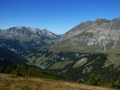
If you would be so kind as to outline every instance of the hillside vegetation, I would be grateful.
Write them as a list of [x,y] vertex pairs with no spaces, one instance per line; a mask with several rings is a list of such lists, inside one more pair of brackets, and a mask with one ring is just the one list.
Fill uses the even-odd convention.
[[19,64],[21,63],[22,64],[27,62],[27,60],[22,57],[22,56],[17,54],[14,52],[7,49],[3,48],[0,47],[0,66],[1,66],[5,67],[11,65],[20,63]]
[[48,71],[43,70],[33,66],[31,66],[20,64],[14,64],[16,65],[12,65],[7,67],[0,67],[0,73],[13,74],[11,75],[26,77],[34,77],[47,78],[55,80],[59,80],[57,79],[63,80],[63,77],[60,76],[56,74],[52,73]]
[[58,53],[50,52],[48,48],[34,48],[32,49],[27,51],[23,54],[26,59],[28,60],[28,64],[31,65],[35,65],[35,66],[43,68],[61,75],[67,78],[68,80],[73,81],[78,81],[82,83],[83,83],[87,82],[91,74],[93,73],[97,75],[99,74],[102,78],[102,84],[104,84],[106,82],[110,82],[110,79],[114,79],[112,80],[116,81],[120,75],[120,63],[119,59],[120,55],[118,54],[115,55],[115,54],[96,53],[89,53],[71,52],[60,52]]

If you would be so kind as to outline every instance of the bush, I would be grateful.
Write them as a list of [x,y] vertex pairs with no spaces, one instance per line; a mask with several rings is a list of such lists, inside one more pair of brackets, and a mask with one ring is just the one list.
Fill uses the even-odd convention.
[[96,85],[99,86],[102,84],[100,75],[97,75],[95,79],[96,79]]
[[91,74],[89,79],[87,83],[89,85],[95,85],[100,86],[101,84],[101,79],[100,75],[95,76],[97,75],[93,74]]
[[116,88],[120,88],[120,76],[117,81],[114,83],[114,87]]
[[106,82],[104,85],[104,86],[109,87],[114,87],[114,80],[112,79],[110,79],[110,82]]

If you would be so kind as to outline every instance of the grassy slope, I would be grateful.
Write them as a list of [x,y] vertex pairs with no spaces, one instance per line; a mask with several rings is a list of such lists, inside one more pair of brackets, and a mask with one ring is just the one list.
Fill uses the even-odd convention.
[[101,87],[90,86],[76,83],[66,82],[53,80],[49,79],[33,78],[25,77],[27,78],[19,77],[14,77],[8,74],[0,74],[0,90],[115,90],[113,89]]

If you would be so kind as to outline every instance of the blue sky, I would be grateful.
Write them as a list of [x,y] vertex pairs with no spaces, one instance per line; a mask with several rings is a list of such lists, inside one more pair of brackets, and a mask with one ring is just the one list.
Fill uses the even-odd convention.
[[83,21],[92,20],[94,20],[99,17],[100,18],[112,19],[118,17],[120,17],[120,0],[0,0],[0,29],[6,29],[10,27],[18,26],[22,26],[33,27],[43,29],[47,29],[57,34],[63,34],[75,26]]

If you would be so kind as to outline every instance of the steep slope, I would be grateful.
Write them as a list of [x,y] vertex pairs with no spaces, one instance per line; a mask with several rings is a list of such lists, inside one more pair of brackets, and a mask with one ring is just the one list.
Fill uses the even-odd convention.
[[99,18],[94,21],[91,21],[83,22],[80,24],[76,26],[65,34],[59,39],[57,40],[55,45],[52,47],[51,48],[52,51],[60,52],[61,51],[69,51],[86,52],[103,52],[120,53],[120,46],[119,48],[120,42],[120,17],[116,18],[112,20],[100,19]]
[[27,49],[34,47],[38,47],[47,45],[52,43],[52,40],[54,40],[58,38],[59,36],[53,33],[48,31],[49,30],[43,29],[45,30],[41,30],[37,28],[26,27],[20,26],[16,26],[18,27],[13,27],[6,30],[0,30],[0,47],[3,47],[13,51],[18,52],[22,50]]

